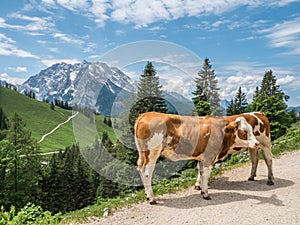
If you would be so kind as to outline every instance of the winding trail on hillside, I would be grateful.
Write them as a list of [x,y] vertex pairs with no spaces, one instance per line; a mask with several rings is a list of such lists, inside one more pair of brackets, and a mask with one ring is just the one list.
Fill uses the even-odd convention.
[[266,186],[267,176],[266,166],[264,162],[259,163],[257,174],[256,181],[247,181],[250,171],[250,163],[244,166],[227,171],[222,175],[211,182],[209,191],[213,200],[208,201],[203,199],[198,191],[191,187],[186,190],[171,194],[166,194],[161,196],[157,196],[158,204],[153,206],[146,202],[134,205],[128,208],[120,209],[114,212],[110,212],[108,216],[104,218],[90,218],[92,222],[84,224],[87,225],[148,225],[193,224],[218,224],[261,225],[288,224],[293,225],[300,224],[300,213],[299,209],[300,201],[300,150],[287,153],[273,160],[273,164],[275,179],[275,185],[271,186]]
[[76,113],[70,116],[69,116],[67,120],[59,124],[53,129],[49,132],[43,135],[42,138],[36,143],[41,143],[45,138],[46,137],[51,134],[55,132],[59,127],[65,124],[75,117],[76,116],[77,116],[79,112],[76,112]]

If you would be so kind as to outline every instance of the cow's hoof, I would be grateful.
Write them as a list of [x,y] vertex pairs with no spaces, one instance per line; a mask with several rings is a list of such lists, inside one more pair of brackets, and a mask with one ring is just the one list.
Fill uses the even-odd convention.
[[152,205],[156,205],[158,203],[154,200],[149,202],[151,206]]
[[197,185],[197,186],[194,187],[195,190],[201,190],[201,187]]
[[250,177],[249,176],[248,181],[255,181],[254,177]]
[[271,186],[275,184],[274,183],[272,180],[268,180],[267,183],[267,185]]
[[203,199],[207,200],[211,200],[211,198],[208,194],[208,196],[203,196]]

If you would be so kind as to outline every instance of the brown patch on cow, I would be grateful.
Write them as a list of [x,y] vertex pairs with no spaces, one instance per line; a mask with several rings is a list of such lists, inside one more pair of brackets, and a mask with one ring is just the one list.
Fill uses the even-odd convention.
[[255,131],[254,134],[256,136],[260,136],[261,133],[259,131]]
[[253,130],[259,123],[257,118],[249,114],[242,114],[242,116],[246,119],[247,123],[248,123],[252,126]]
[[165,121],[166,126],[167,130],[166,134],[164,138],[165,138],[168,136],[172,137],[172,140],[169,142],[167,147],[169,148],[173,148],[178,144],[180,137],[180,132],[181,120],[179,116],[174,115],[174,117],[168,118]]
[[238,130],[238,137],[242,140],[247,140],[248,134],[247,136],[247,131],[242,130]]
[[262,123],[260,123],[260,132],[263,133],[265,129],[265,125]]
[[198,141],[195,149],[192,155],[193,157],[197,157],[201,155],[204,152],[207,145],[208,141],[210,137],[211,125],[211,119],[207,117],[208,118],[202,119],[204,118],[199,118],[199,137],[201,137],[202,138],[198,138]]
[[151,134],[151,132],[149,128],[149,125],[151,124],[144,122],[146,121],[141,119],[145,116],[143,115],[139,116],[136,120],[136,124],[138,124],[135,126],[146,127],[148,128],[146,129],[138,129],[138,127],[135,127],[135,134],[137,138],[142,139],[146,139],[150,138]]
[[264,123],[259,125],[261,125],[260,130],[261,133],[265,132],[266,136],[269,137],[270,133],[270,124],[268,118],[264,115],[265,114],[261,112],[259,113],[254,113],[254,115],[258,117],[258,118]]
[[223,158],[227,155],[230,148],[234,143],[235,138],[236,138],[235,134],[234,134],[238,127],[238,123],[234,121],[232,122],[230,122],[224,129],[224,135],[223,142],[221,146],[219,154],[216,161],[217,161]]
[[140,167],[141,171],[144,172],[145,166],[149,163],[149,159],[150,151],[148,150],[144,151],[139,152],[139,157],[137,163],[138,167]]

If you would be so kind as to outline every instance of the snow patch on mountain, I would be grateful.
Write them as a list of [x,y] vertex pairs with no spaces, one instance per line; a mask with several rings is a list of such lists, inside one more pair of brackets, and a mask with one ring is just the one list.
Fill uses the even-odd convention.
[[[96,110],[105,114],[109,113],[109,105],[103,103],[109,100],[113,101],[116,95],[122,90],[129,91],[134,90],[134,82],[124,73],[116,67],[111,67],[107,64],[102,62],[92,62],[82,61],[84,62],[74,64],[60,63],[55,64],[41,71],[24,82],[21,88],[21,92],[25,90],[31,90],[35,92],[38,100],[48,99],[49,101],[53,101],[55,99],[67,102],[71,105],[77,103]],[[102,94],[101,98],[98,98],[98,94]],[[79,101],[74,103],[74,99]]]

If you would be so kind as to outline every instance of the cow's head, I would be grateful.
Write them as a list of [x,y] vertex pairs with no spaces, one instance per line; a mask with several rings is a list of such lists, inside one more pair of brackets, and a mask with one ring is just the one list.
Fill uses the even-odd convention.
[[231,122],[224,128],[225,134],[230,140],[229,142],[231,148],[249,148],[247,147],[253,148],[257,148],[259,147],[259,143],[257,139],[255,137],[253,133],[253,129],[251,125],[247,123],[246,119],[243,117],[238,117],[236,120]]

